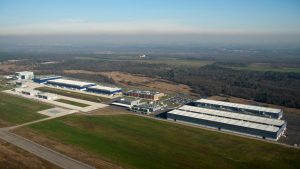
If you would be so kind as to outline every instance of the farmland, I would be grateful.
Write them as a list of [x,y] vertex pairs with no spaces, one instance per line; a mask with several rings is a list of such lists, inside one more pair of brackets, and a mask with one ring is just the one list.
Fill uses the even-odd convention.
[[300,164],[300,150],[250,139],[210,131],[151,119],[133,115],[96,116],[76,115],[72,115],[61,118],[31,125],[26,129],[34,132],[38,136],[43,136],[72,147],[78,149],[88,152],[90,156],[108,160],[113,163],[118,164],[127,168],[153,168],[157,169],[180,168],[286,168],[299,168]]

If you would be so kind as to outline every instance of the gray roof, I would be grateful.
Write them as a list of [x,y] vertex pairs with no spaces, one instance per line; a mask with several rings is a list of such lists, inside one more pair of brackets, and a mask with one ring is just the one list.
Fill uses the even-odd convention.
[[201,114],[206,114],[208,115],[222,117],[232,119],[241,120],[251,122],[259,123],[269,125],[278,126],[282,126],[285,122],[282,120],[275,119],[262,117],[237,113],[224,111],[211,109],[204,108],[192,106],[185,105],[179,108],[181,110],[198,113]]
[[280,109],[272,108],[257,106],[242,104],[234,103],[219,101],[205,99],[201,99],[196,101],[196,102],[201,103],[210,104],[214,105],[230,107],[243,109],[250,110],[265,112],[276,114],[279,114],[282,110]]
[[94,86],[88,88],[90,89],[93,89],[107,91],[112,92],[116,91],[121,90],[121,88],[113,87],[98,85]]
[[228,124],[241,127],[245,127],[259,130],[263,131],[272,132],[277,132],[279,131],[279,127],[273,127],[275,126],[261,124],[255,123],[239,120],[232,119],[214,116],[203,114],[196,113],[184,111],[182,110],[176,110],[176,109],[169,112],[167,113],[181,116],[189,117],[197,119],[200,119],[208,121],[226,124]]
[[57,84],[71,85],[75,86],[82,87],[90,85],[95,85],[95,83],[91,83],[87,82],[78,81],[66,79],[56,79],[54,80],[50,80],[47,82],[59,83]]

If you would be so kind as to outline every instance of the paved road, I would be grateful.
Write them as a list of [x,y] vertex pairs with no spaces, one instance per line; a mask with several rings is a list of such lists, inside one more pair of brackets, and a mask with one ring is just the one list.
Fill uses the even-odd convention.
[[67,169],[94,169],[94,167],[88,165],[57,152],[38,144],[20,136],[14,134],[4,129],[0,129],[0,138],[6,141],[31,153],[36,155],[41,158],[46,160],[62,168]]

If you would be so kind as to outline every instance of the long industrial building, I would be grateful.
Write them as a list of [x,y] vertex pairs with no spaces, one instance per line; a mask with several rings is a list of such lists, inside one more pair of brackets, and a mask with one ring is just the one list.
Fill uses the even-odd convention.
[[46,81],[52,80],[59,79],[63,78],[60,76],[51,75],[49,76],[37,76],[32,80],[35,82],[40,84],[44,84],[48,82]]
[[228,102],[211,100],[205,99],[202,99],[195,101],[194,104],[196,106],[207,108],[222,110],[229,111],[238,112],[240,113],[253,115],[271,118],[281,119],[283,115],[283,111],[280,109],[272,108],[257,106],[243,104],[233,103]]
[[262,117],[255,116],[251,115],[247,115],[231,112],[216,110],[197,107],[191,106],[186,106],[186,105],[171,111],[167,113],[167,118],[171,120],[194,124],[223,131],[227,131],[240,134],[266,139],[274,140],[278,140],[285,130],[287,125],[285,121],[277,119],[273,119]]
[[66,88],[81,90],[85,90],[89,87],[97,85],[94,83],[85,82],[72,80],[64,79],[55,79],[53,80],[48,80],[47,83],[48,84],[55,86]]
[[87,87],[87,92],[89,92],[101,94],[112,95],[118,94],[122,92],[122,89],[120,88],[115,87],[111,87],[105,86],[97,85],[95,86]]

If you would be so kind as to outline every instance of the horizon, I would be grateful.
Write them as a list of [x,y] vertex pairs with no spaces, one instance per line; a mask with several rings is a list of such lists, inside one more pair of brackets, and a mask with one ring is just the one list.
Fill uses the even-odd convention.
[[[17,43],[20,40],[26,39],[31,43],[38,41],[44,41],[54,43],[64,42],[63,38],[73,39],[62,43],[80,43],[81,39],[90,43],[103,43],[107,41],[111,43],[146,43],[162,44],[171,42],[188,44],[189,43],[228,43],[248,43],[293,44],[300,45],[300,23],[297,18],[300,18],[300,1],[293,0],[281,1],[277,0],[275,1],[265,0],[261,1],[241,2],[237,0],[205,1],[200,1],[192,0],[187,3],[182,0],[173,0],[144,2],[133,0],[93,1],[95,0],[85,1],[80,0],[75,3],[69,0],[61,1],[43,1],[43,3],[35,0],[23,1],[11,1],[5,0],[0,2],[0,42],[6,44],[6,40]],[[95,41],[96,37],[100,38]]]

